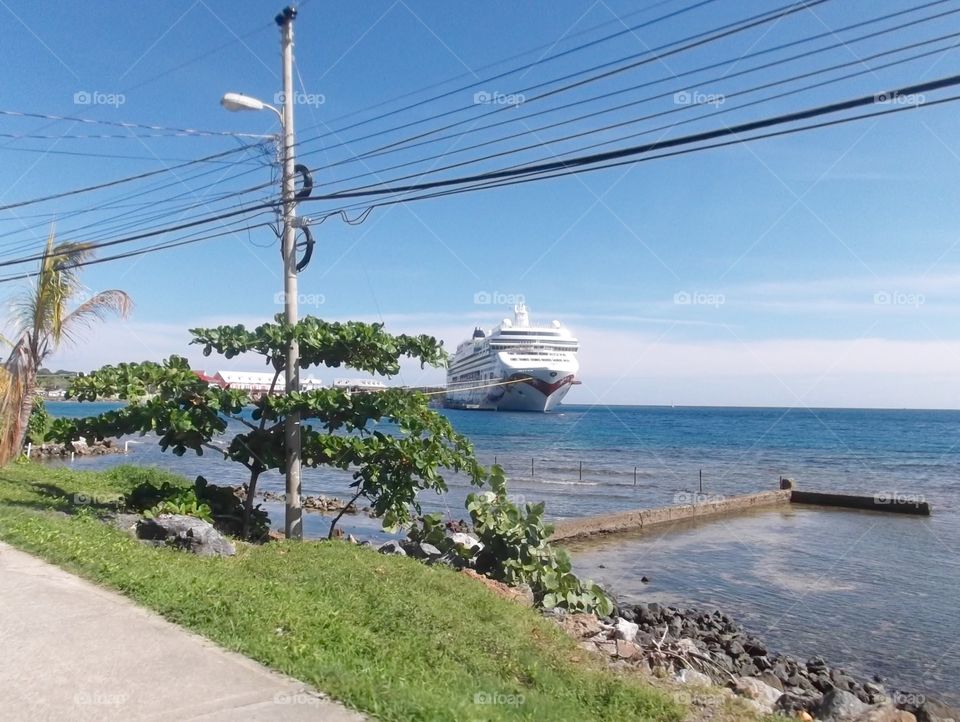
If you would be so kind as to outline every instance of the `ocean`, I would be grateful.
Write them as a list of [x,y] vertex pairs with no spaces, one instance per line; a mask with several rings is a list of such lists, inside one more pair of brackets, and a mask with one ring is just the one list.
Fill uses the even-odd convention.
[[[960,596],[960,521],[957,471],[960,466],[960,411],[904,410],[565,406],[550,415],[443,410],[456,429],[473,440],[480,461],[504,466],[516,501],[546,501],[547,516],[557,519],[682,503],[693,494],[732,495],[777,488],[780,476],[793,478],[801,489],[922,497],[934,508],[930,517],[799,507],[756,512],[667,530],[572,544],[569,548],[577,573],[603,583],[623,598],[725,610],[779,651],[803,658],[817,654],[859,675],[881,674],[890,685],[960,703],[960,645],[957,600]],[[150,439],[138,439],[127,455],[77,459],[73,466],[93,469],[123,462],[161,466],[192,477],[201,473],[214,483],[243,483],[243,470],[206,453],[201,457],[164,455]],[[348,496],[349,473],[305,469],[303,493]],[[461,519],[468,483],[451,477],[449,495],[424,495],[423,507]],[[70,416],[100,411],[115,405],[49,402],[51,414]],[[360,515],[346,519],[345,530],[368,536],[379,535],[371,521]],[[324,536],[330,519],[309,513],[304,526],[309,536]],[[282,479],[275,473],[262,478],[260,490],[282,491]],[[282,506],[265,504],[275,525],[282,526]]]

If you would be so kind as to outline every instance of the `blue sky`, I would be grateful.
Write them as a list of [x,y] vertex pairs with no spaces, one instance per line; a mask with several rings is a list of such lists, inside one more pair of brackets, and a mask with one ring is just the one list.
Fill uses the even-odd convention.
[[[916,407],[959,407],[957,312],[960,308],[960,206],[954,199],[960,180],[960,137],[955,105],[949,104],[831,128],[576,176],[377,209],[356,227],[331,218],[314,230],[319,249],[300,281],[305,311],[335,319],[383,320],[392,330],[435,333],[452,348],[476,325],[494,325],[508,309],[474,302],[479,293],[524,296],[535,318],[560,318],[582,338],[582,384],[568,398],[573,402]],[[960,31],[960,12],[860,42],[859,35],[960,8],[954,0],[886,22],[839,34],[838,27],[916,6],[903,0],[865,4],[832,2],[557,96],[508,108],[474,102],[474,93],[508,94],[777,7],[774,2],[717,2],[492,82],[487,77],[694,4],[690,2],[441,3],[409,1],[305,4],[296,23],[296,55],[302,101],[296,108],[302,161],[316,169],[317,192],[341,190],[531,144],[531,150],[437,174],[446,177],[551,157],[642,131],[650,133],[600,148],[674,137],[954,74],[960,66],[957,38],[869,61],[864,57]],[[277,130],[272,113],[226,113],[217,102],[225,91],[240,91],[271,101],[279,88],[278,33],[271,20],[281,5],[248,2],[97,3],[65,6],[2,0],[0,110],[267,135]],[[50,365],[82,369],[105,363],[185,353],[212,370],[217,364],[184,346],[188,326],[239,321],[255,323],[279,310],[280,259],[273,233],[263,227],[171,251],[90,267],[83,277],[91,290],[124,287],[137,303],[132,319],[91,330],[84,344],[61,350]],[[128,137],[142,131],[0,115],[0,134],[51,135],[49,139],[0,138],[0,205],[163,167],[237,147],[234,137]],[[236,163],[189,169],[135,184],[0,213],[0,261],[25,255],[41,245],[53,220],[61,238],[111,238],[225,207],[214,196],[272,180],[262,156],[250,151]],[[447,140],[349,163],[354,155],[458,119],[467,121]],[[457,154],[460,148],[660,93],[661,99]],[[684,72],[816,34],[818,41],[682,77]],[[851,72],[860,75],[739,110],[736,106]],[[660,112],[666,116],[565,141],[556,138]],[[354,128],[345,126],[449,90],[457,92]],[[847,67],[755,92],[754,87],[835,65]],[[443,374],[407,368],[405,383],[436,382]],[[878,65],[930,50],[939,51],[889,69]],[[316,217],[335,203],[311,203],[299,211]],[[718,101],[686,107],[677,92]],[[837,44],[807,59],[784,61],[789,55]],[[443,154],[443,158],[392,171],[387,167]],[[480,126],[512,115],[520,119],[485,132]],[[526,117],[574,100],[583,106]],[[63,138],[96,133],[127,134],[124,138]],[[159,203],[177,194],[190,211]],[[733,75],[771,60],[784,60],[771,68]],[[594,96],[623,90],[606,101]]]

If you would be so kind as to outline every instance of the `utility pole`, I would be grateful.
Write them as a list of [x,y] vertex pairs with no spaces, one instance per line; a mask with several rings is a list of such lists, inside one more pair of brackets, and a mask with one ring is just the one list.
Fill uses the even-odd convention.
[[[283,219],[282,254],[284,265],[284,288],[285,322],[292,326],[298,322],[298,295],[296,245],[296,218],[294,140],[293,29],[296,10],[290,5],[275,17],[281,33],[283,96],[282,116],[283,120],[283,178],[282,185]],[[303,539],[301,497],[301,422],[299,413],[293,412],[287,416],[285,425],[286,469],[285,510],[285,534],[288,539]],[[299,391],[299,344],[293,338],[288,346],[285,374],[285,386],[287,394]]]

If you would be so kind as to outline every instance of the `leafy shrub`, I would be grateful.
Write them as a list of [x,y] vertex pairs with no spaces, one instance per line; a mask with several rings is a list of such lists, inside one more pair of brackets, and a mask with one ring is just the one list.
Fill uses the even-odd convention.
[[443,522],[439,514],[425,515],[408,536],[414,541],[432,544],[445,553],[456,553],[469,560],[477,572],[512,586],[528,584],[534,592],[535,603],[545,608],[560,607],[579,612],[595,612],[604,617],[613,611],[613,603],[599,585],[582,581],[573,573],[569,558],[563,550],[553,550],[548,541],[554,527],[543,521],[544,503],[526,504],[522,510],[509,500],[502,467],[493,466],[489,478],[491,491],[468,494],[466,506],[473,524],[473,531],[484,547],[474,556],[471,551],[456,546],[449,537],[450,532],[462,530],[457,522]]
[[52,425],[52,419],[46,410],[43,399],[35,398],[33,404],[31,412],[28,420],[27,431],[27,436],[30,442],[37,445],[41,444],[46,440],[46,436]]
[[[166,480],[158,484],[155,479],[149,479],[135,486],[127,498],[126,507],[130,510],[142,513],[149,518],[162,514],[179,514],[197,517],[214,524],[219,530],[232,535],[241,535],[243,523],[243,503],[230,487],[209,484],[204,477],[199,475],[192,486]],[[250,538],[259,540],[265,537],[269,529],[269,516],[258,505],[253,511],[251,519]]]
[[612,601],[599,586],[591,582],[584,583],[573,573],[569,558],[563,550],[555,550],[547,543],[554,527],[543,521],[544,503],[526,504],[523,511],[509,500],[503,470],[498,466],[493,466],[489,480],[492,491],[469,494],[466,506],[472,520],[476,534],[484,546],[476,560],[476,571],[513,586],[523,583],[529,584],[539,605],[546,608],[562,607],[572,611],[596,612],[603,616],[610,614],[613,609]]

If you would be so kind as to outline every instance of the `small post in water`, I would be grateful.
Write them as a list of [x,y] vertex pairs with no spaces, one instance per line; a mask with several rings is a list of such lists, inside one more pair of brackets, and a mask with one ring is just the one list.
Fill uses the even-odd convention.
[[636,465],[634,468],[634,487],[638,486],[637,485],[637,474],[638,468]]
[[533,478],[535,477],[534,470],[534,459],[532,456],[531,461],[531,478]]
[[31,457],[32,449],[32,442],[28,442],[26,453],[26,457],[29,459]]
[[579,480],[582,481],[582,459],[579,463]]
[[699,491],[702,496],[703,491],[702,482],[702,469],[700,469],[699,474]]

